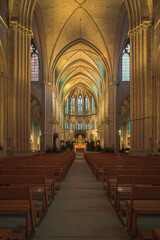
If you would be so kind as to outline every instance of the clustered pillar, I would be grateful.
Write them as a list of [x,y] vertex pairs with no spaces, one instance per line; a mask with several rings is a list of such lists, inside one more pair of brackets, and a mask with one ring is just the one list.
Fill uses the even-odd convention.
[[129,31],[130,43],[131,49],[130,62],[131,66],[130,71],[130,83],[131,81],[130,87],[131,95],[130,93],[131,99],[131,151],[138,154],[144,154],[152,152],[152,120],[153,122],[152,115],[152,76],[151,65],[152,67],[151,58],[152,31],[152,26],[150,21],[144,21],[142,24],[133,29]]
[[30,69],[31,55],[30,53],[32,32],[19,24],[15,21],[10,21],[9,41],[10,51],[9,62],[10,74],[9,78],[8,91],[8,148],[8,154],[13,155],[21,155],[25,154],[25,155],[30,153],[30,100],[31,96],[30,77]]

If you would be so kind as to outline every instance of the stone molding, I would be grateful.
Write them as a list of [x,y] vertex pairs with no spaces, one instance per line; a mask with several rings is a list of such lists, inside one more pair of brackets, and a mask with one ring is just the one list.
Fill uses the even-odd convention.
[[26,28],[20,24],[16,21],[10,21],[9,24],[9,28],[13,30],[17,30],[22,33],[23,33],[29,37],[33,37],[33,33],[32,30],[31,30],[27,28]]
[[148,30],[151,25],[152,27],[152,21],[143,21],[143,23],[130,30],[129,29],[128,36],[129,37],[131,37],[135,35],[141,31],[144,30]]

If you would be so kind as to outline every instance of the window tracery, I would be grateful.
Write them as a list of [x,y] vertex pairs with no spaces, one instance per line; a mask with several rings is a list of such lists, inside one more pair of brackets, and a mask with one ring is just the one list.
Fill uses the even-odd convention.
[[69,113],[69,99],[67,98],[65,106],[65,114],[68,115]]
[[31,81],[36,82],[40,81],[39,80],[39,57],[38,50],[37,50],[35,45],[32,39],[31,48]]
[[78,115],[81,116],[83,115],[83,100],[81,94],[78,99]]
[[92,121],[92,129],[95,129],[95,123],[96,122]]
[[89,100],[87,96],[85,99],[85,115],[89,115]]
[[75,130],[75,122],[71,122],[71,130]]
[[75,115],[75,97],[73,95],[71,102],[71,115]]
[[82,122],[78,122],[78,130],[83,130],[83,123]]
[[130,45],[129,40],[128,40],[124,49],[123,48],[122,59],[122,81],[130,81]]
[[95,114],[95,102],[93,96],[92,99],[92,114]]
[[69,130],[69,123],[70,122],[66,121],[66,127],[65,125],[66,130]]

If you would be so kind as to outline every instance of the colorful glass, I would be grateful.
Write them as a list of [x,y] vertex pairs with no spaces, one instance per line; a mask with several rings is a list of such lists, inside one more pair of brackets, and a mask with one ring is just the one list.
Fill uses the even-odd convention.
[[122,60],[122,81],[130,81],[130,44],[128,43],[124,49],[123,51]]
[[71,115],[75,115],[75,97],[72,97],[71,104]]
[[66,125],[66,130],[70,129],[69,128],[69,124],[67,120]]
[[85,115],[89,115],[89,100],[87,96],[85,99]]
[[35,45],[32,43],[31,46],[31,81],[35,81],[35,82],[39,81],[39,57],[38,52]]
[[65,106],[65,114],[67,114],[68,116],[69,112],[69,99],[67,98]]
[[92,114],[95,114],[95,102],[93,96],[92,99]]
[[78,115],[82,116],[83,114],[83,100],[81,94],[78,99]]
[[83,123],[78,123],[78,130],[83,130]]

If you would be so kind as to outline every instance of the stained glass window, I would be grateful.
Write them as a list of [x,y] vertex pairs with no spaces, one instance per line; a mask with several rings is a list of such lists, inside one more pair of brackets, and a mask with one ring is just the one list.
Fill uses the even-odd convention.
[[87,96],[85,99],[85,115],[89,115],[89,100]]
[[69,122],[67,120],[66,125],[65,127],[67,131],[69,128]]
[[75,97],[72,97],[71,104],[71,115],[75,115]]
[[90,125],[89,121],[86,121],[85,126],[85,130],[89,130],[90,129]]
[[124,49],[123,48],[122,61],[122,81],[130,81],[130,45],[129,40],[128,40],[126,45]]
[[65,114],[69,114],[69,99],[67,98],[65,106]]
[[78,130],[83,130],[83,123],[80,123],[79,121],[78,126]]
[[130,134],[130,120],[128,120],[128,134]]
[[83,114],[83,100],[81,94],[78,99],[78,115],[82,116]]
[[75,130],[75,123],[74,122],[72,123],[71,121],[71,130]]
[[96,122],[92,121],[92,129],[95,129],[95,123]]
[[93,96],[92,99],[92,114],[95,114],[95,102]]
[[38,52],[33,41],[32,40],[31,47],[31,81],[39,81],[39,57]]

